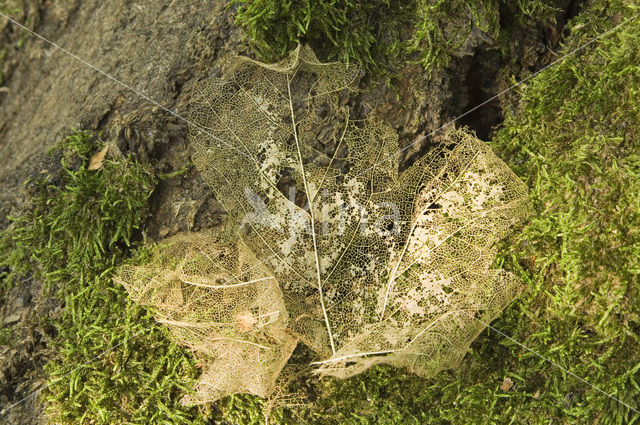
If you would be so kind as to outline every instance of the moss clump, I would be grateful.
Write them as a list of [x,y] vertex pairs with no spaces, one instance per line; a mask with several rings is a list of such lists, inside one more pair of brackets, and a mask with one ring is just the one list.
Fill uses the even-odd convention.
[[[534,265],[520,273],[530,282],[530,290],[509,315],[503,316],[498,326],[516,326],[512,336],[603,390],[639,409],[640,391],[640,285],[640,138],[640,71],[638,67],[640,31],[637,18],[538,76],[522,91],[522,100],[517,111],[509,113],[495,140],[494,147],[529,185],[537,213],[512,250],[509,259],[529,258]],[[569,422],[619,424],[640,420],[640,415],[572,377],[563,378],[561,372],[518,348],[511,347],[528,359],[529,369],[519,368],[529,376],[536,376],[552,391],[565,397],[567,408],[555,407],[558,417]],[[596,3],[572,22],[564,52],[570,52],[637,13],[638,2],[612,0]]]
[[124,289],[110,280],[114,265],[123,261],[129,248],[133,246],[146,214],[147,202],[155,184],[155,178],[150,168],[130,158],[110,152],[99,170],[88,170],[87,165],[91,155],[103,148],[103,142],[88,132],[77,132],[65,139],[50,155],[60,160],[59,172],[46,173],[27,184],[32,205],[24,215],[13,219],[13,225],[1,234],[3,263],[15,274],[33,274],[44,281],[47,294],[55,296],[64,305],[60,312],[46,320],[41,326],[54,325],[56,336],[46,344],[54,355],[45,367],[49,386],[43,393],[48,412],[57,423],[199,423],[198,409],[183,407],[179,399],[189,390],[198,373],[193,361],[184,351],[169,340],[165,330],[155,324],[152,315],[131,303]]
[[[538,214],[521,236],[521,241],[536,258],[536,269],[545,270],[545,280],[555,283],[549,290],[554,299],[553,313],[560,317],[570,317],[580,322],[583,328],[621,345],[640,342],[640,307],[636,301],[640,295],[640,158],[640,101],[640,74],[638,49],[640,45],[640,28],[636,19],[612,34],[536,77],[523,92],[521,104],[517,111],[508,114],[503,128],[497,134],[495,148],[529,184]],[[571,51],[631,16],[635,10],[623,2],[613,0],[599,3],[572,23],[572,35],[564,50]]]
[[324,1],[256,0],[233,0],[231,4],[240,4],[236,23],[241,26],[263,60],[274,61],[282,59],[300,42],[310,43],[315,50],[327,54],[328,58],[359,63],[369,70],[378,71],[383,69],[385,61],[400,53],[403,28],[408,25],[412,8],[410,3],[396,0],[341,0],[328,2]]
[[238,4],[239,8],[236,21],[243,29],[263,60],[273,61],[281,59],[300,42],[311,44],[316,52],[322,53],[330,59],[358,63],[374,74],[383,74],[392,63],[409,59],[422,63],[427,70],[447,65],[452,54],[456,53],[466,41],[472,31],[479,31],[496,40],[500,31],[500,14],[506,14],[521,25],[532,23],[534,18],[538,21],[552,22],[555,18],[556,6],[562,2],[555,0],[524,0],[516,2],[501,0],[372,0],[307,1],[303,0],[232,0],[231,4]]
[[25,267],[37,267],[47,278],[48,283],[66,283],[51,272],[63,269],[70,274],[79,274],[96,262],[98,267],[109,264],[130,246],[135,232],[139,230],[146,211],[147,200],[155,184],[155,178],[149,168],[129,158],[107,159],[101,169],[92,171],[87,169],[89,158],[103,143],[90,133],[81,131],[65,138],[66,139],[49,153],[60,162],[60,171],[48,172],[26,183],[30,198],[31,207],[25,215],[13,218],[14,226],[9,234],[14,245],[9,262],[15,271]]

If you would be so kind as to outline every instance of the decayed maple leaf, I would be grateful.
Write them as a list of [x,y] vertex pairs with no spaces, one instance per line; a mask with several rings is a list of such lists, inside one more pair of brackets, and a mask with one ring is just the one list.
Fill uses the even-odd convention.
[[[381,362],[404,367],[425,376],[458,363],[475,337],[518,293],[518,285],[509,273],[491,268],[499,241],[528,213],[526,187],[484,143],[463,130],[448,132],[448,143],[438,146],[401,173],[396,159],[397,137],[389,127],[375,120],[354,120],[339,96],[352,87],[360,72],[354,65],[319,62],[308,48],[300,47],[284,62],[270,65],[238,57],[224,77],[207,79],[194,86],[190,135],[196,151],[194,163],[228,213],[232,241],[225,250],[233,266],[221,268],[211,250],[220,244],[211,236],[190,233],[180,237],[187,248],[164,252],[175,260],[132,269],[120,279],[139,303],[163,307],[163,314],[181,316],[180,320],[164,318],[178,339],[199,352],[211,354],[213,366],[203,372],[202,401],[241,391],[267,395],[298,339],[320,354],[317,373],[345,378]],[[249,263],[259,271],[246,274]],[[205,297],[206,302],[194,301],[197,295]]]

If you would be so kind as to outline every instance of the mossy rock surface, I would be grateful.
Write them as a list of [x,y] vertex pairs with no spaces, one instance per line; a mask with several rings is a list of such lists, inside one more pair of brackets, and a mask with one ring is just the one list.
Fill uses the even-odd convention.
[[[52,377],[60,376],[145,328],[147,338],[124,344],[116,353],[75,372],[0,419],[9,423],[40,423],[46,419],[40,407],[46,401],[61,422],[128,423],[264,423],[264,411],[271,409],[270,423],[366,424],[370,423],[427,424],[579,423],[625,424],[640,421],[629,409],[494,331],[487,331],[473,344],[461,367],[426,380],[386,367],[376,367],[357,378],[343,381],[310,379],[293,382],[291,388],[303,397],[270,403],[250,396],[228,397],[208,411],[182,407],[179,399],[197,373],[196,363],[180,348],[170,344],[162,329],[153,325],[153,315],[130,305],[123,290],[110,281],[111,266],[132,254],[122,234],[109,246],[121,223],[120,214],[107,220],[103,250],[84,250],[74,245],[87,269],[68,278],[61,257],[47,256],[54,261],[42,268],[44,256],[20,263],[23,278],[11,290],[3,280],[2,311],[1,350],[8,349],[0,391],[3,406],[20,400]],[[638,283],[638,124],[638,22],[627,25],[461,120],[483,137],[529,186],[537,214],[519,236],[503,245],[500,265],[518,273],[528,286],[522,297],[491,325],[636,409],[640,394]],[[152,193],[138,199],[132,244],[146,236],[152,239],[218,225],[225,216],[191,165],[186,123],[44,43],[3,22],[0,26],[3,76],[0,98],[0,227],[9,227],[8,215],[25,217],[43,193],[44,200],[76,196],[59,185],[69,177],[60,166],[61,154],[47,156],[46,151],[79,128],[103,133],[102,140],[114,143],[128,161],[145,165],[159,179]],[[518,9],[497,8],[502,20],[497,33],[481,27],[440,66],[430,67],[398,60],[388,69],[390,86],[366,73],[361,82],[362,91],[343,99],[355,116],[371,113],[387,121],[399,135],[401,148],[423,138],[403,154],[407,166],[439,139],[432,131],[521,79],[636,13],[637,1],[608,0],[601,2],[517,2],[532,7],[541,3],[561,9],[541,24],[517,20]],[[155,2],[142,5],[123,0],[73,2],[11,1],[20,9],[11,16],[182,116],[194,83],[207,75],[219,75],[228,57],[238,53],[253,55],[251,43],[234,23],[244,3],[227,8],[223,2]],[[311,43],[325,49],[326,57],[347,58],[328,37],[321,36]],[[96,137],[82,158],[67,163],[73,175],[101,146]],[[28,176],[33,183],[46,175],[57,189],[43,192],[38,184],[21,185]],[[312,354],[299,349],[293,355],[295,366],[309,363]],[[63,292],[42,292],[42,287],[64,278]],[[20,255],[30,257],[39,242],[32,239]],[[344,2],[346,16],[359,2]],[[133,377],[118,375],[126,363]],[[369,32],[360,18],[351,23]],[[85,234],[96,228],[87,221]],[[491,128],[506,119],[497,133]],[[384,8],[396,3],[373,2]],[[399,39],[411,40],[410,30]],[[158,385],[142,384],[148,377]]]

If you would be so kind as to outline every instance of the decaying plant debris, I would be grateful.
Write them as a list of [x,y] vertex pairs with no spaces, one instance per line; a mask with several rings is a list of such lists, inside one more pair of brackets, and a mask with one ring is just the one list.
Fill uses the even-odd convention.
[[[300,46],[285,61],[270,65],[238,57],[224,77],[204,80],[193,89],[190,137],[196,149],[195,164],[229,215],[226,237],[211,233],[179,235],[157,252],[148,265],[122,268],[119,277],[137,302],[154,307],[177,338],[208,360],[198,397],[205,402],[236,391],[268,396],[279,372],[299,340],[323,357],[317,364],[319,374],[346,378],[382,362],[428,376],[458,363],[475,337],[517,295],[518,285],[509,273],[492,269],[497,241],[528,213],[526,187],[485,144],[463,130],[450,131],[447,144],[435,148],[402,173],[398,172],[397,139],[391,128],[377,121],[350,119],[348,107],[340,103],[340,92],[351,89],[360,71],[353,65],[319,62],[311,50]],[[328,138],[318,136],[329,120],[334,124]]]

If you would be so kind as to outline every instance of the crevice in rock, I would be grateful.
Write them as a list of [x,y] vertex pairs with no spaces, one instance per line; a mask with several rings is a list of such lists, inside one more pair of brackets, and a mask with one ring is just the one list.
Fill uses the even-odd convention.
[[558,23],[560,24],[562,38],[566,38],[569,34],[569,30],[565,24],[578,15],[582,10],[587,1],[588,0],[571,0],[561,15],[558,19]]
[[513,76],[520,81],[537,72],[557,59],[556,51],[561,42],[568,34],[566,24],[580,12],[587,0],[567,0],[556,14],[555,26],[540,22],[526,27],[518,28],[514,26],[514,16],[505,8],[501,8],[501,27],[507,29],[511,38],[508,46],[509,54],[505,55],[495,46],[477,48],[472,56],[468,56],[458,60],[456,66],[462,76],[457,80],[460,87],[455,98],[459,100],[450,106],[451,119],[460,117],[456,122],[456,127],[465,126],[474,131],[481,140],[489,140],[492,136],[493,130],[502,123],[504,118],[502,112],[504,105],[513,102],[514,92],[505,92],[511,85],[506,76]]
[[489,140],[493,128],[502,122],[503,118],[500,105],[500,101],[495,95],[499,93],[497,83],[501,66],[499,52],[495,50],[482,50],[470,58],[462,84],[466,89],[466,102],[459,112],[455,114],[455,117],[465,114],[457,121],[457,126],[466,126],[475,132],[478,138],[485,140]]

